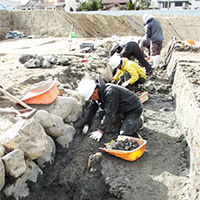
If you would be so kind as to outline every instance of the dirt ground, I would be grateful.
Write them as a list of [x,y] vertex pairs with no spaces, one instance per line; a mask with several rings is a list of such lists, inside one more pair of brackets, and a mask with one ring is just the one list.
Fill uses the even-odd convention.
[[[109,200],[120,199],[127,200],[131,199],[146,200],[185,200],[191,199],[191,190],[189,176],[189,149],[185,139],[176,123],[174,99],[171,93],[171,86],[165,71],[160,70],[156,77],[148,80],[148,84],[143,88],[149,92],[149,100],[144,103],[144,111],[145,119],[144,128],[140,131],[140,135],[147,141],[146,150],[142,157],[133,162],[126,161],[103,152],[99,149],[103,144],[116,138],[119,125],[114,126],[111,132],[103,137],[99,144],[98,143],[81,134],[81,129],[77,124],[75,137],[69,149],[63,149],[57,145],[57,152],[55,164],[51,169],[46,169],[44,177],[38,182],[37,186],[30,184],[32,194],[24,199],[30,200],[79,199],[96,199]],[[36,53],[39,55],[64,54],[79,53],[79,46],[83,41],[94,42],[95,46],[103,44],[107,37],[114,35],[115,23],[111,23],[106,26],[107,21],[102,20],[98,27],[105,29],[106,34],[98,34],[103,38],[97,38],[95,34],[88,35],[89,29],[87,25],[87,31],[78,30],[75,25],[74,30],[81,37],[72,39],[72,46],[73,52],[68,52],[69,40],[65,37],[51,37],[32,39],[12,39],[0,41],[0,75],[1,85],[8,91],[17,97],[21,98],[23,89],[31,84],[23,83],[30,78],[36,80],[43,72],[52,73],[56,70],[55,68],[45,69],[40,68],[28,69],[18,62],[19,56],[23,53]],[[189,38],[199,40],[199,26],[200,21],[189,17],[184,17],[185,23],[181,25],[177,22],[177,29],[173,28],[174,33],[170,32],[172,25],[170,21],[171,17],[164,16],[162,20],[166,20],[169,26],[163,25],[166,41],[175,34],[181,39],[185,39]],[[103,178],[103,182],[99,183],[102,177],[97,176],[95,180],[87,171],[88,156],[100,151],[103,155],[101,163]],[[0,98],[1,107],[16,106],[13,101],[2,95]],[[98,115],[90,131],[96,130],[98,126],[99,120]],[[85,198],[79,197],[81,188],[91,197]],[[130,26],[124,23],[123,32],[119,31],[119,35],[123,35],[124,32],[129,31]],[[32,29],[27,28],[27,34],[39,35],[40,33]],[[188,23],[197,27],[193,32],[189,31],[188,27]],[[96,196],[92,196],[87,189],[90,187],[94,189]],[[34,15],[36,22],[38,17],[34,12],[30,12],[30,16]],[[95,183],[100,189],[102,193],[98,193],[95,187]],[[112,24],[114,27],[109,27],[109,29],[104,28]],[[120,24],[124,22],[119,17]],[[181,32],[179,28],[187,31]],[[2,200],[7,199],[2,195]],[[49,24],[49,26],[53,28],[53,24]],[[92,39],[87,37],[92,35]],[[95,18],[99,16],[97,16],[93,19],[96,24]],[[86,38],[82,37],[85,33]],[[26,19],[23,15],[21,18]],[[95,29],[96,33],[99,30]],[[36,24],[32,21],[33,25]]]
[[[149,93],[149,100],[144,103],[144,109],[145,121],[144,128],[140,133],[143,138],[147,140],[146,151],[143,156],[134,162],[129,162],[100,151],[98,147],[103,147],[105,142],[108,142],[117,137],[118,126],[113,127],[112,134],[105,135],[99,144],[84,136],[81,133],[80,127],[77,127],[77,132],[73,143],[68,150],[57,147],[57,157],[53,170],[47,173],[46,175],[33,191],[32,195],[25,199],[38,199],[38,195],[42,199],[75,199],[77,189],[75,189],[79,182],[76,177],[84,176],[88,160],[89,155],[99,152],[103,153],[103,158],[101,163],[104,176],[109,192],[102,198],[96,199],[138,199],[142,200],[147,199],[182,199],[189,199],[190,193],[190,183],[188,178],[189,170],[189,151],[187,144],[176,123],[174,112],[175,109],[173,99],[170,92],[170,86],[164,70],[155,79],[149,80],[149,86],[146,88]],[[23,52],[35,52],[48,55],[52,53],[51,49],[55,49],[53,53],[64,53],[66,50],[66,45],[60,45],[68,42],[63,38],[43,38],[45,39],[17,40],[10,40],[2,41],[4,48],[1,48],[1,72],[0,79],[3,80],[1,85],[18,98],[21,98],[23,89],[28,86],[23,82],[31,77],[37,77],[45,71],[51,73],[56,69],[44,69],[40,68],[32,69],[28,69],[18,62],[19,55]],[[14,102],[3,96],[1,99],[1,107],[16,106]],[[71,46],[80,44],[85,39],[74,39]],[[71,190],[66,190],[66,180],[73,180],[70,186]],[[96,130],[99,122],[97,118],[91,130]],[[95,46],[105,43],[104,39],[96,41]],[[77,169],[80,174],[73,177],[72,174],[78,173]],[[60,177],[64,177],[64,184]]]

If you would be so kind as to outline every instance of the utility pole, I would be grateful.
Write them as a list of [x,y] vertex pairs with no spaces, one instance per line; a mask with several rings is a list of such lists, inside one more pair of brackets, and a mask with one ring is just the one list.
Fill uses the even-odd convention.
[[168,4],[167,8],[169,11],[170,0],[168,0]]

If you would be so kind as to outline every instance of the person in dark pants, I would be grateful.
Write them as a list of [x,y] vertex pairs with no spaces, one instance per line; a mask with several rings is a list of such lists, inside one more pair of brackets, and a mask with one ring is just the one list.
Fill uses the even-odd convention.
[[88,132],[92,122],[92,120],[98,109],[101,108],[103,111],[104,115],[102,119],[98,130],[90,133],[90,138],[99,141],[106,132],[112,121],[117,114],[123,114],[124,116],[121,126],[119,134],[122,135],[132,135],[138,131],[143,125],[143,121],[141,115],[143,111],[143,105],[139,97],[132,92],[127,89],[117,85],[109,83],[106,83],[100,78],[96,81],[89,79],[84,79],[79,83],[78,88],[78,92],[81,96],[85,98],[86,101],[90,99],[90,104],[88,108],[88,112],[82,132],[85,134]]
[[120,57],[124,57],[134,61],[135,57],[137,59],[142,67],[145,67],[147,74],[151,74],[152,73],[152,69],[151,66],[144,57],[137,42],[131,41],[125,44],[121,45],[118,43],[111,49],[109,57],[113,56],[116,53],[114,52],[120,53]]
[[150,46],[151,50],[151,54],[153,59],[153,63],[152,67],[153,69],[158,67],[160,58],[160,56],[162,48],[162,44],[164,39],[162,29],[159,21],[153,17],[154,16],[148,14],[144,14],[143,17],[144,25],[146,30],[146,34],[145,36],[147,40],[149,38],[151,42]]

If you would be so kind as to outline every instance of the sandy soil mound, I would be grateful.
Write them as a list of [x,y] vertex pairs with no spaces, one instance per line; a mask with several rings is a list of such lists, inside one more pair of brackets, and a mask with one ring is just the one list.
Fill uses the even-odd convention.
[[[124,16],[110,16],[95,14],[84,14],[68,13],[61,11],[54,11],[50,10],[42,11],[15,11],[13,12],[0,10],[0,25],[1,31],[0,36],[0,40],[5,39],[6,34],[11,30],[17,30],[22,32],[26,35],[48,36],[65,37],[69,36],[72,24],[76,37],[83,37],[87,38],[98,37],[109,37],[113,35],[126,36],[139,36],[143,35],[136,27],[133,23],[132,23]],[[191,39],[196,40],[200,40],[200,17],[196,16],[160,15],[155,15],[155,18],[159,19],[161,23],[163,30],[165,41],[167,44],[171,37],[175,37],[180,40]],[[129,16],[139,23],[143,25],[142,16],[139,15],[135,16]]]

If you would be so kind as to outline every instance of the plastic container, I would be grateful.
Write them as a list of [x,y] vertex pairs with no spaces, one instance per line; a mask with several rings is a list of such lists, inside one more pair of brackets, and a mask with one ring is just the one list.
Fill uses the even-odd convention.
[[135,94],[139,97],[142,103],[146,102],[147,100],[148,102],[148,92],[136,92]]
[[114,150],[103,148],[100,147],[99,149],[101,149],[103,151],[115,156],[123,159],[129,161],[134,161],[141,157],[143,154],[145,150],[145,147],[147,143],[147,141],[142,139],[126,136],[118,136],[117,140],[122,140],[129,139],[133,141],[137,141],[139,145],[139,147],[134,150],[130,151]]
[[185,43],[188,45],[192,46],[196,46],[197,45],[196,41],[192,40],[185,40]]
[[59,90],[57,88],[56,81],[52,81],[44,84],[40,86],[38,86],[32,89],[25,95],[21,101],[27,104],[51,104],[57,97],[59,93]]
[[80,49],[85,49],[83,48],[90,47],[93,51],[94,49],[94,44],[92,43],[83,43],[80,45]]

